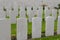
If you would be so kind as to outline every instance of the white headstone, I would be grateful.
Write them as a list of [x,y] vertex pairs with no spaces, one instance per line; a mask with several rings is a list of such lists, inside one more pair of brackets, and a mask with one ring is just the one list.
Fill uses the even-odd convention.
[[5,14],[3,10],[0,10],[0,18],[5,18]]
[[[40,9],[39,7],[43,6],[42,5],[42,0],[32,0],[34,1],[33,4],[33,14],[36,15],[37,13],[37,9]],[[40,10],[40,11],[41,11],[42,10]]]
[[18,16],[18,7],[16,1],[13,0],[12,2],[13,2],[11,6],[11,9],[9,10],[10,20],[11,18],[11,23],[16,23],[16,16]]
[[46,25],[45,32],[45,36],[53,36],[54,34],[54,18],[50,16],[49,16],[47,17],[46,18]]
[[[3,5],[3,9],[6,9],[6,11],[2,10],[5,12],[5,16],[9,16],[9,13],[7,12],[8,10],[7,11],[7,6],[10,6],[9,5],[8,0],[3,0],[2,5]],[[8,4],[8,5],[7,5],[7,4]]]
[[37,10],[37,17],[38,17],[42,18],[43,8],[41,7],[40,6]]
[[45,1],[49,7],[54,8],[54,7],[58,7],[58,5],[60,2],[60,0],[45,0]]
[[9,12],[11,9],[12,4],[12,0],[6,0],[2,3],[4,3],[4,8],[6,9],[5,14],[5,16],[10,16]]
[[0,19],[0,40],[11,40],[11,28],[10,21],[6,19],[2,19],[4,18]]
[[48,6],[52,8],[56,5],[54,5],[54,0],[45,0],[47,6]]
[[32,7],[34,4],[34,0],[26,0],[26,6],[28,7]]
[[33,10],[31,10],[31,7],[27,7],[27,13],[29,18],[28,18],[30,23],[31,21],[32,23],[32,19],[34,16]]
[[25,7],[21,6],[20,9],[20,17],[26,18],[26,14]]
[[25,6],[25,0],[18,0],[15,2],[19,3],[17,4],[19,7],[20,9],[20,6]]
[[3,8],[3,1],[1,0],[0,3],[0,18],[5,18],[5,14]]
[[56,9],[52,9],[52,15],[54,18],[55,21],[57,17],[57,10]]
[[41,24],[42,20],[42,19],[38,17],[34,18],[32,18],[32,38],[40,38],[41,36],[41,30],[42,24],[41,26],[42,22]]
[[37,7],[33,6],[33,11],[32,9],[33,13],[33,15],[34,17],[37,13]]
[[46,7],[45,8],[45,18],[49,16],[51,16],[49,15],[53,12],[52,11],[50,8]]
[[13,14],[16,12],[14,11],[9,10],[9,13],[11,21],[12,24],[16,23],[17,19],[16,21],[17,17],[16,19],[16,14]]
[[60,34],[60,16],[58,16],[58,25],[57,30],[57,34]]
[[27,19],[25,18],[21,18],[17,19],[17,40],[27,40]]
[[58,4],[60,4],[60,0],[54,0],[54,7],[57,7],[58,9]]

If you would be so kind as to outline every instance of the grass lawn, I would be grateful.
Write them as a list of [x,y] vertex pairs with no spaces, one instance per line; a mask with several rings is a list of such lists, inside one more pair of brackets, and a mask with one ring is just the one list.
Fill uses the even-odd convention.
[[54,35],[56,36],[52,36],[40,38],[30,39],[33,40],[60,40],[60,35]]

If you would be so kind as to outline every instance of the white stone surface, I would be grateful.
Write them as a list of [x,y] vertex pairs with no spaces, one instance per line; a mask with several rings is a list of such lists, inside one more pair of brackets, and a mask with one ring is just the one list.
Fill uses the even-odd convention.
[[20,9],[20,17],[26,18],[26,14],[25,7],[21,6]]
[[17,19],[17,40],[27,40],[27,19],[25,18],[21,18]]
[[52,15],[54,18],[55,21],[57,17],[57,10],[56,9],[52,9]]
[[46,25],[45,32],[45,36],[53,36],[54,34],[54,18],[50,16],[49,16],[47,17],[46,18]]
[[42,7],[38,7],[37,13],[37,17],[38,17],[42,18],[43,10],[43,8]]
[[5,19],[1,18],[3,19],[0,19],[0,40],[11,40],[11,25],[9,20]]
[[42,19],[38,17],[34,18],[32,18],[32,38],[40,38],[41,36],[41,30],[42,24],[41,26],[42,22],[41,24],[42,20]]
[[58,23],[57,27],[58,25],[57,30],[57,34],[60,34],[60,16],[58,16]]

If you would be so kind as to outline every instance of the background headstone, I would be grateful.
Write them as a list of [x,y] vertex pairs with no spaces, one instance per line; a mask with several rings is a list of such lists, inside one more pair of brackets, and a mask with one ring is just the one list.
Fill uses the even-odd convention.
[[32,22],[32,19],[34,16],[33,10],[31,10],[31,7],[27,7],[27,13],[29,22]]
[[56,9],[52,9],[52,15],[54,18],[55,21],[57,17],[57,10]]
[[26,18],[26,14],[25,7],[21,6],[20,9],[20,17]]
[[0,3],[0,18],[5,18],[5,13],[3,9],[3,0],[1,0]]
[[3,18],[1,19],[0,20],[0,40],[11,40],[11,25],[9,20]]
[[17,19],[16,21],[16,16],[18,16],[18,7],[16,1],[12,0],[13,3],[11,5],[11,9],[9,10],[10,20],[11,18],[11,23],[16,23]]
[[53,12],[52,11],[49,7],[45,7],[45,18],[49,16],[51,16],[49,15]]
[[42,7],[38,7],[37,12],[37,17],[38,17],[42,18],[43,8]]

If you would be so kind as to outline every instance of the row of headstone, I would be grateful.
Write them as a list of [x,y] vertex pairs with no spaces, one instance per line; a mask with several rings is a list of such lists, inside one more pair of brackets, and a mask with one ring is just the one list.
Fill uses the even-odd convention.
[[[27,19],[25,18],[19,18],[17,21],[17,40],[26,40],[27,38],[27,27],[28,29],[27,24]],[[32,18],[32,38],[41,38],[41,37],[42,33],[41,35],[42,27],[42,19],[39,17],[36,17]],[[54,36],[54,17],[50,16],[46,17],[46,25],[45,32],[45,36]],[[57,33],[58,34],[60,34],[60,17],[59,15],[58,20]]]
[[[11,25],[10,20],[8,20],[3,18],[1,19],[0,20],[0,27],[1,25],[0,30],[0,39],[3,40],[11,40]],[[17,21],[17,40],[26,40],[27,38],[27,27],[28,29],[27,24],[27,19],[25,18],[18,18]],[[42,19],[38,17],[34,18],[36,17],[32,18],[32,38],[37,38],[41,37],[41,32],[42,24],[41,26],[42,22]],[[46,18],[46,22],[45,35],[48,36],[53,36],[54,34],[54,17],[49,16],[47,17]],[[60,17],[59,15],[58,20],[57,33],[58,34],[60,34]],[[4,31],[5,31],[5,32],[4,33]]]
[[[17,3],[16,0],[6,0],[4,1],[4,0],[1,3],[0,5],[2,6],[2,9],[1,9],[2,11],[1,11],[2,13],[1,13],[2,14],[1,17],[4,17],[5,18],[6,15],[7,15],[11,17],[11,21],[12,23],[16,23],[16,17],[18,15],[18,5],[17,4],[20,3],[20,6],[19,6],[21,10],[20,10],[20,17],[26,17],[26,14],[25,14],[26,12],[25,12],[25,8],[26,7],[24,3],[26,2],[22,1],[22,0],[19,1]],[[37,14],[37,16],[42,18],[42,8],[41,8],[41,4],[38,3],[44,2],[40,0],[40,1],[39,0],[37,1],[37,0],[33,0],[33,2],[32,2],[32,0],[29,1],[35,4],[33,4],[34,5],[33,8],[34,10],[31,10],[31,8],[32,6],[31,3],[28,2],[28,0],[26,0],[28,2],[29,5],[27,6],[27,13],[29,18],[29,22],[32,22],[32,17],[34,17]],[[48,16],[50,15],[51,12],[51,9],[48,8],[48,7],[45,7],[45,16],[47,17]],[[57,14],[55,9],[52,10],[52,16],[54,16],[56,20],[56,14]],[[3,7],[5,7],[6,8],[7,12],[5,12],[3,11]],[[39,5],[37,5],[37,2]],[[3,3],[5,4],[3,5]],[[36,9],[38,9],[37,11]],[[47,1],[47,0],[46,1]],[[49,1],[48,1],[49,2]],[[21,2],[21,3],[20,2]],[[37,6],[36,5],[37,5]],[[39,6],[40,6],[40,7]],[[14,20],[13,19],[14,19]]]
[[[36,9],[31,10],[31,7],[27,7],[27,13],[29,21],[30,22],[32,22],[32,18],[36,15],[38,15],[36,16],[42,18],[42,14],[43,10],[42,7],[39,7]],[[7,15],[11,16],[10,17],[11,21],[11,23],[16,23],[17,19],[16,21],[16,16],[18,16],[18,8],[14,8],[13,10],[8,10]],[[56,21],[57,15],[57,10],[55,9],[49,9],[47,6],[45,9],[45,17],[50,16],[52,13],[52,15]],[[20,17],[22,17],[26,18],[26,14],[25,7],[20,7]],[[4,11],[2,10],[0,10],[0,16],[1,14],[0,18],[5,18],[6,15]],[[10,14],[8,14],[8,13],[9,13]],[[59,14],[60,14],[60,13],[59,12]]]
[[[21,10],[20,10],[20,15],[21,17],[25,17],[27,15],[25,14],[25,7],[28,7],[27,9],[28,9],[29,12],[28,13],[29,15],[28,16],[29,16],[29,22],[33,22],[31,21],[32,17],[34,17],[35,14],[36,14],[35,12],[37,11],[38,13],[37,16],[40,16],[41,17],[42,16],[41,11],[42,9],[39,8],[41,6],[45,3],[45,5],[46,5],[51,8],[55,6],[55,4],[58,4],[59,2],[58,2],[59,0],[58,1],[55,1],[55,0],[52,1],[52,0],[31,0],[29,1],[29,0],[19,0],[17,1],[17,0],[2,0],[2,1],[0,1],[0,7],[2,7],[0,8],[3,12],[2,12],[3,14],[1,15],[1,17],[5,17],[7,15],[11,17],[11,21],[12,21],[12,23],[16,23],[16,16],[18,15],[18,6]],[[51,12],[50,12],[51,11],[50,9],[46,8],[45,12],[46,11],[46,13],[45,16],[48,16]],[[55,13],[52,14],[54,17],[56,17],[56,14],[55,13],[56,13],[56,10],[53,9]],[[6,8],[7,12],[5,12],[3,11],[3,7],[5,7]],[[34,10],[30,12],[29,10],[30,10],[31,7],[33,7]],[[39,8],[39,10],[36,10],[37,7]],[[31,13],[32,15],[29,14]],[[14,21],[13,21],[14,18]],[[3,4],[3,3],[5,3]],[[48,3],[46,4],[46,3]],[[24,7],[22,8],[22,7]],[[40,12],[39,11],[40,10]],[[12,17],[14,17],[12,18]],[[28,3],[27,3],[28,2]],[[30,8],[29,7],[30,7]],[[2,8],[2,9],[1,8]],[[29,9],[28,8],[29,8]],[[31,16],[31,17],[30,17]],[[55,19],[56,19],[56,18]]]

